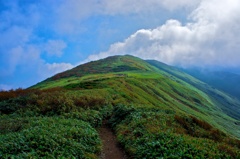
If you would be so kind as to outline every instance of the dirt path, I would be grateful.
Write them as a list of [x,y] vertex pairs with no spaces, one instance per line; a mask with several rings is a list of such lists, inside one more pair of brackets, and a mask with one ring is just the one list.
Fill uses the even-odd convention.
[[100,156],[100,159],[127,159],[127,158],[124,152],[119,146],[117,142],[116,138],[111,129],[106,126],[105,122],[104,122],[102,127],[99,130],[100,137],[103,143],[103,150]]

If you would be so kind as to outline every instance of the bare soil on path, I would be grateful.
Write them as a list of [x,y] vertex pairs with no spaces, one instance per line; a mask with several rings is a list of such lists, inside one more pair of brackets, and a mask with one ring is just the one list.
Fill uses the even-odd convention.
[[100,159],[127,159],[127,157],[123,150],[119,145],[116,139],[116,137],[113,133],[111,129],[108,127],[107,126],[105,121],[102,126],[99,130],[100,137],[102,141],[103,145],[103,149],[100,155]]

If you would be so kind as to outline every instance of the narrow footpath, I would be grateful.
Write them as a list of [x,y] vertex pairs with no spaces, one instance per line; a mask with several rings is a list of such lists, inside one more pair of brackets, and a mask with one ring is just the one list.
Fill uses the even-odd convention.
[[103,145],[103,149],[101,155],[100,154],[100,159],[127,159],[127,158],[124,152],[119,146],[117,142],[116,137],[113,133],[111,129],[107,127],[106,122],[104,122],[102,126],[99,130],[100,137],[102,141]]

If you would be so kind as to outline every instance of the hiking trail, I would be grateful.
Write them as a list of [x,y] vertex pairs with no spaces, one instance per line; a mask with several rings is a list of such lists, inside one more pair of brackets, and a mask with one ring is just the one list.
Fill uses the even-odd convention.
[[99,134],[103,144],[103,149],[100,155],[100,159],[127,159],[127,157],[123,150],[122,149],[119,145],[117,141],[116,137],[113,133],[111,129],[107,126],[106,121],[104,121],[102,126],[99,130]]

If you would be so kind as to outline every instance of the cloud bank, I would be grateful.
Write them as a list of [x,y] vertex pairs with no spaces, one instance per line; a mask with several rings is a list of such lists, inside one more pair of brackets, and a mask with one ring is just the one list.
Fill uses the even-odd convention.
[[165,24],[153,29],[143,29],[139,30],[123,41],[111,45],[108,51],[89,56],[87,61],[95,60],[113,55],[118,55],[129,54],[144,58],[145,59],[156,59],[172,65],[189,66],[224,66],[231,67],[240,66],[240,31],[239,33],[240,25],[240,1],[236,0],[231,0],[227,1],[221,0],[202,0],[198,6],[192,12],[189,16],[189,22],[183,24],[178,20],[170,19]]

